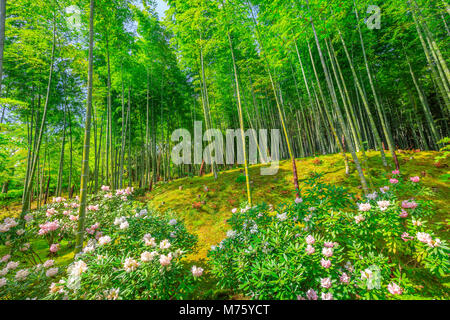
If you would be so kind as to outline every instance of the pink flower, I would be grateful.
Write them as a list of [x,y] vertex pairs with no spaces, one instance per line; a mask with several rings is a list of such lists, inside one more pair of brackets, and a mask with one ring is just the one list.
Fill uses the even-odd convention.
[[333,300],[333,296],[332,293],[322,293],[321,296],[322,300]]
[[323,257],[321,260],[321,266],[326,269],[329,269],[327,268],[331,267],[331,261],[329,260],[325,260]]
[[333,255],[333,251],[332,248],[326,248],[326,247],[322,249],[322,254],[327,257],[331,257]]
[[306,238],[307,245],[308,244],[310,244],[311,245],[315,243],[315,240],[313,236],[312,235],[308,235]]
[[324,289],[328,289],[330,288],[332,284],[331,282],[331,278],[322,278],[320,279],[321,283],[321,287],[326,288]]
[[397,179],[393,178],[392,178],[388,181],[392,184],[397,184],[399,181]]
[[409,202],[408,200],[404,200],[402,203],[402,208],[407,209],[415,209],[418,205],[417,203],[413,201]]
[[306,249],[306,253],[309,255],[313,254],[315,252],[315,248],[313,246],[309,245],[307,245]]
[[394,175],[396,175],[400,174],[400,171],[399,170],[396,170],[392,171],[393,176]]
[[233,208],[231,211],[233,214],[237,212],[237,208]]
[[160,262],[161,266],[168,266],[171,262],[172,259],[172,255],[170,253],[168,256],[162,255],[160,257]]
[[358,210],[361,211],[365,212],[370,210],[371,208],[371,207],[370,203],[358,203]]
[[300,197],[296,197],[295,202],[297,204],[304,202],[302,201],[304,200]]
[[78,208],[80,205],[79,204],[74,202],[74,203],[71,204],[71,207],[74,208]]
[[74,216],[75,215],[70,215],[69,218],[71,221],[78,221],[79,216],[78,215]]
[[194,265],[191,270],[194,277],[200,277],[203,273],[203,268],[197,267]]
[[59,225],[57,221],[52,221],[54,222],[48,222],[44,224],[40,225],[40,229],[38,233],[40,235],[44,235],[50,232],[57,230],[59,227]]
[[103,185],[101,188],[102,191],[109,191],[110,189],[110,187],[108,186]]
[[417,235],[417,239],[421,242],[426,243],[430,243],[432,240],[431,235],[427,233],[423,232],[418,232]]
[[397,284],[392,282],[388,286],[388,290],[391,294],[396,295],[401,295],[403,293],[403,289],[398,285]]
[[328,248],[332,248],[334,247],[336,243],[332,242],[324,242],[324,247]]
[[113,197],[111,193],[106,193],[108,194],[104,195],[105,198],[110,199]]
[[306,293],[306,295],[309,301],[310,300],[317,300],[318,298],[316,291],[312,290],[314,289],[309,289]]
[[350,279],[348,275],[345,273],[343,273],[340,277],[340,281],[341,283],[345,283],[348,284]]
[[46,216],[49,217],[57,213],[57,211],[53,208],[51,208],[46,211]]
[[355,221],[357,224],[365,220],[365,217],[362,215],[358,215],[354,217]]
[[416,176],[412,177],[410,177],[410,181],[414,182],[415,183],[419,182],[420,181],[420,177]]
[[383,194],[387,192],[388,190],[389,192],[389,186],[383,186],[385,187],[381,187],[380,190]]
[[400,215],[398,216],[402,218],[407,218],[408,217],[408,213],[403,209],[402,210]]
[[11,257],[12,256],[8,254],[4,256],[0,259],[1,262],[7,262]]
[[50,247],[50,252],[55,253],[59,251],[60,249],[60,244],[52,244]]
[[412,237],[406,232],[405,232],[401,235],[401,239],[406,242],[413,239],[413,237]]
[[32,220],[33,219],[32,215],[28,214],[24,216],[25,221],[28,222]]
[[89,205],[87,208],[87,210],[92,211],[98,211],[99,209],[99,205],[94,205],[96,206],[92,205]]

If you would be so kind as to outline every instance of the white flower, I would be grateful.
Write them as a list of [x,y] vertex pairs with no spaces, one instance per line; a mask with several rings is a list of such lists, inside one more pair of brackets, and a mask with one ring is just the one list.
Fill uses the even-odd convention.
[[46,268],[52,267],[54,264],[54,260],[48,260],[44,262],[43,266]]
[[20,270],[16,273],[15,278],[18,281],[22,281],[26,279],[29,274],[29,271],[26,269],[22,269]]
[[363,271],[361,271],[361,279],[364,280],[371,279],[373,275],[373,273],[370,269],[366,269]]
[[285,221],[287,218],[287,213],[285,212],[282,214],[277,214],[277,218],[281,221]]
[[365,219],[366,218],[362,215],[358,215],[354,217],[356,223],[358,224],[360,222],[364,221]]
[[111,289],[110,290],[110,291],[106,293],[106,296],[107,300],[117,300],[119,298],[119,294],[120,290],[119,288],[113,288]]
[[83,253],[89,253],[94,251],[95,249],[96,248],[92,245],[89,245],[83,248]]
[[331,257],[333,254],[333,249],[331,248],[323,248],[322,250],[322,254],[327,257]]
[[124,230],[129,228],[129,223],[126,221],[125,221],[121,223],[119,227],[121,230]]
[[170,240],[164,239],[166,240],[161,241],[159,247],[160,245],[160,249],[167,249],[171,247],[171,245],[169,241]]
[[0,278],[0,288],[6,285],[7,283],[7,282],[6,278]]
[[194,277],[200,277],[203,273],[203,268],[198,267],[194,265],[191,270]]
[[390,202],[389,201],[381,200],[383,201],[378,201],[377,203],[381,211],[385,211],[387,209],[390,204]]
[[59,269],[57,268],[51,268],[47,270],[46,275],[48,277],[52,277],[56,275],[58,273]]
[[169,221],[169,225],[173,226],[177,224],[177,220],[176,219],[172,219]]
[[10,261],[6,266],[7,269],[12,270],[16,269],[18,267],[19,263],[19,262]]
[[5,276],[9,271],[9,270],[6,266],[4,269],[0,270],[0,276]]
[[153,260],[154,258],[158,253],[155,251],[151,252],[151,253],[147,251],[146,251],[141,254],[141,261],[145,262],[149,262]]
[[370,200],[374,200],[376,199],[378,195],[377,196],[377,192],[373,192],[373,193],[367,195],[366,198]]
[[228,232],[227,230],[227,237],[230,238],[234,238],[237,234],[237,232],[233,230],[229,230]]
[[128,273],[133,271],[137,269],[139,265],[139,263],[135,260],[132,258],[127,258],[124,263],[123,265],[126,272]]
[[358,203],[358,207],[359,211],[364,211],[362,212],[368,211],[372,208],[371,207],[370,203]]
[[430,234],[422,232],[418,232],[417,234],[417,238],[420,242],[427,243],[431,243],[432,239]]
[[98,241],[99,245],[101,246],[107,244],[109,244],[111,242],[111,238],[108,236],[102,236],[104,237],[100,237]]
[[68,268],[68,271],[71,276],[78,277],[84,272],[87,270],[87,265],[84,261],[80,260],[75,262],[74,262],[71,267]]
[[168,256],[162,255],[160,257],[160,264],[163,266],[167,266],[171,263],[172,257],[172,256],[170,253]]
[[144,241],[146,246],[152,246],[152,247],[156,246],[155,238],[153,238],[152,239],[151,234],[146,234],[145,236],[144,234],[143,241]]
[[121,218],[116,218],[114,221],[114,225],[121,225],[122,223],[127,221],[125,217],[119,217]]

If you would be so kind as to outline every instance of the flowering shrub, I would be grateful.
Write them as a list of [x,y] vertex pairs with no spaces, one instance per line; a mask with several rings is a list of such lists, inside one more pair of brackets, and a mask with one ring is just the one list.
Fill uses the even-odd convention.
[[395,184],[368,195],[364,201],[352,205],[352,195],[347,195],[344,189],[323,184],[317,175],[306,182],[311,186],[291,204],[282,206],[278,212],[273,212],[265,205],[242,209],[240,213],[235,212],[229,222],[233,228],[218,246],[213,246],[209,254],[212,270],[222,288],[237,289],[244,294],[256,299],[385,299],[407,293],[414,294],[416,286],[406,276],[405,269],[420,265],[433,276],[440,277],[447,273],[449,268],[448,249],[446,241],[438,239],[427,227],[426,219],[432,215],[429,203],[410,199],[398,199],[396,193],[402,189],[421,191],[416,178],[403,182],[398,171],[395,175]]
[[[195,236],[188,234],[182,222],[159,215],[144,208],[134,207],[131,200],[133,189],[117,190],[114,194],[106,187],[102,187],[102,191],[89,199],[86,215],[86,245],[69,266],[65,265],[56,266],[52,259],[42,263],[30,244],[39,239],[46,239],[49,247],[49,256],[57,256],[64,240],[71,248],[78,222],[77,208],[78,202],[69,202],[61,198],[55,198],[52,204],[26,217],[26,224],[22,225],[14,219],[7,218],[0,225],[0,242],[8,247],[10,252],[0,260],[0,296],[9,299],[37,298],[42,299],[165,299],[178,298],[190,292],[195,278],[201,276],[203,269],[197,267],[189,271],[180,260],[185,254],[192,251],[196,242]],[[27,250],[22,250],[24,243],[28,245]]]

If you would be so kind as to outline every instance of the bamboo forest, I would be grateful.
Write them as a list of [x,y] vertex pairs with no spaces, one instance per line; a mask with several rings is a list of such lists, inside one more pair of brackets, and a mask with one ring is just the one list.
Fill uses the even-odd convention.
[[[449,273],[450,181],[450,5],[444,0],[32,0],[0,0],[0,300],[295,300],[298,306],[310,300],[449,300],[450,291]],[[179,314],[194,312],[186,307]]]

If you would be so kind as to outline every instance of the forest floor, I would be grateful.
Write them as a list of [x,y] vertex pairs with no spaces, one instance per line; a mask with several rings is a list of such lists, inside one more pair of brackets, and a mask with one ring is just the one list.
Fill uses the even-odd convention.
[[[198,236],[197,250],[186,258],[187,267],[193,264],[207,268],[207,253],[212,245],[216,245],[226,237],[226,233],[230,228],[226,221],[231,217],[233,208],[238,208],[247,201],[245,179],[242,168],[236,168],[231,170],[220,172],[216,181],[211,173],[200,177],[188,177],[168,182],[159,182],[153,190],[136,199],[163,214],[169,213],[184,221],[189,232]],[[450,160],[442,161],[439,167],[435,165],[436,152],[424,152],[402,151],[398,153],[402,177],[420,176],[422,185],[428,189],[425,199],[432,200],[435,213],[432,223],[433,230],[443,239],[449,240],[450,213]],[[264,203],[271,204],[276,208],[279,204],[290,203],[295,199],[291,161],[281,161],[278,173],[269,177],[260,175],[260,165],[250,166],[250,172],[253,200],[254,204]],[[323,181],[345,187],[358,198],[362,195],[359,179],[356,171],[352,169],[349,175],[346,176],[342,154],[296,159],[300,189],[305,187],[303,180],[309,177],[314,172],[323,174]],[[392,167],[386,168],[382,166],[379,152],[367,152],[370,176],[376,190],[385,185],[387,180],[391,175]],[[213,278],[207,277],[194,298],[230,298],[226,292],[216,291]],[[7,216],[19,216],[20,204],[8,205],[8,210],[0,206],[0,220]],[[73,252],[69,249],[61,251],[57,259],[58,263],[67,263],[73,258]],[[44,257],[47,253],[46,244],[44,240],[35,244],[36,252]],[[443,284],[436,283],[441,289]],[[245,297],[230,297],[241,299]],[[388,162],[392,162],[388,155]]]
[[[147,202],[148,206],[162,213],[171,211],[177,216],[184,220],[189,231],[198,236],[198,251],[187,258],[195,262],[205,259],[211,245],[215,245],[225,238],[226,233],[230,228],[227,223],[232,214],[231,210],[238,207],[247,200],[246,187],[242,168],[219,172],[217,182],[210,173],[201,177],[190,177],[159,184],[153,191],[140,198],[142,202]],[[402,176],[420,176],[422,184],[430,189],[427,200],[433,200],[436,212],[434,219],[440,223],[443,238],[448,237],[448,230],[450,223],[450,203],[449,162],[443,163],[438,168],[433,164],[438,152],[420,152],[404,151],[398,154]],[[275,206],[285,203],[292,202],[295,198],[291,162],[286,160],[280,162],[280,167],[278,173],[272,176],[260,176],[260,165],[251,166],[250,172],[253,200],[254,204],[261,203],[271,204]],[[324,180],[328,183],[335,184],[346,188],[357,197],[363,195],[356,170],[351,170],[350,174],[346,176],[342,154],[296,159],[300,189],[305,186],[302,181],[310,176],[314,172],[324,174]],[[386,184],[386,178],[394,168],[383,168],[379,152],[367,152],[370,175],[376,190]]]

